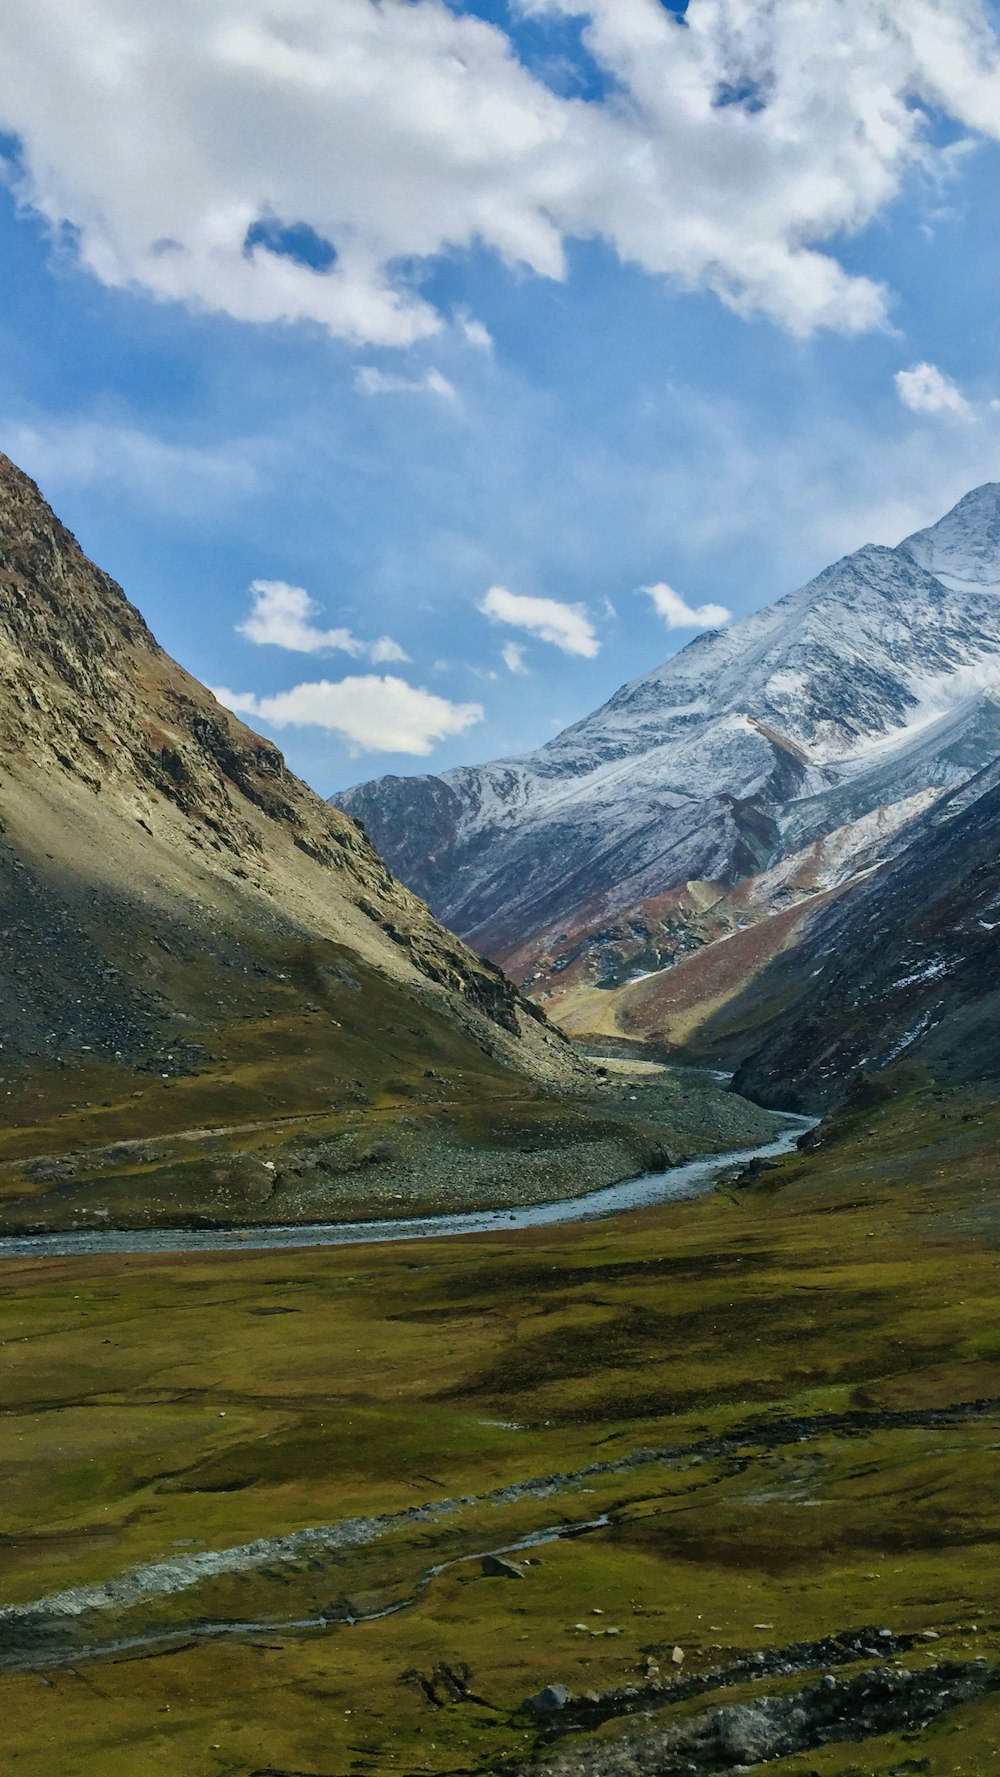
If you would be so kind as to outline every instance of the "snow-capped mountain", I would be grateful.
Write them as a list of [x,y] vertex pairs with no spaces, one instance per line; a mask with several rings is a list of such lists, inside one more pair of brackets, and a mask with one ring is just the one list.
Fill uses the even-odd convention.
[[687,882],[737,882],[868,814],[960,782],[1000,752],[1000,605],[997,563],[1000,487],[992,483],[971,492],[938,523],[891,548],[867,545],[772,605],[721,631],[706,632],[661,666],[623,686],[603,707],[531,754],[433,777],[382,777],[333,798],[360,820],[392,866],[454,928],[495,958],[552,947],[582,915],[609,915]]

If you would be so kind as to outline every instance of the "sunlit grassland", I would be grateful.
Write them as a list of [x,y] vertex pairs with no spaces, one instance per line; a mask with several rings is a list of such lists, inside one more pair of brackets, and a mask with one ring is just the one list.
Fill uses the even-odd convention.
[[[919,1093],[842,1119],[825,1146],[769,1168],[751,1187],[609,1221],[498,1236],[359,1249],[10,1262],[4,1290],[3,1602],[27,1602],[136,1567],[357,1517],[452,1501],[440,1514],[395,1520],[371,1540],[312,1560],[271,1560],[67,1625],[72,1671],[53,1661],[1,1679],[6,1769],[36,1777],[131,1777],[273,1770],[302,1773],[487,1771],[532,1749],[535,1731],[516,1706],[552,1679],[580,1692],[635,1681],[652,1656],[684,1678],[742,1653],[870,1624],[940,1635],[910,1660],[985,1652],[995,1620],[996,1419],[950,1409],[997,1395],[994,1165],[1000,1117],[983,1095]],[[972,1703],[913,1742],[831,1747],[768,1767],[784,1773],[889,1773],[907,1756],[932,1756],[931,1771],[990,1770],[991,1711]],[[478,1554],[605,1518],[606,1525],[531,1548],[520,1582],[484,1577]],[[476,1701],[435,1705],[408,1672],[430,1678],[439,1663],[467,1667]],[[295,1618],[364,1616],[398,1606],[380,1619],[295,1631]],[[235,1637],[198,1636],[208,1622],[268,1624]],[[483,1497],[537,1476],[553,1484],[507,1500]],[[148,1644],[109,1658],[108,1643],[135,1635]],[[705,1699],[672,1704],[675,1716],[707,1706]]]

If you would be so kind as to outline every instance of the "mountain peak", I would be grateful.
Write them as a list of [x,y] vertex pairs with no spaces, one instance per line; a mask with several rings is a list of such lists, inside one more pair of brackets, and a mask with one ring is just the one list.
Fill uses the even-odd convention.
[[890,801],[934,788],[935,794],[985,764],[997,751],[995,698],[1000,690],[1000,606],[992,593],[998,489],[975,489],[945,517],[898,548],[869,544],[830,566],[804,586],[720,631],[703,633],[662,665],[622,686],[606,703],[532,753],[431,778],[365,783],[337,799],[358,816],[391,861],[445,919],[487,952],[504,958],[515,938],[571,924],[582,905],[599,904],[609,915],[638,897],[661,894],[691,880],[732,881],[781,853],[783,829],[792,822],[799,838],[866,815]]
[[1000,590],[1000,482],[987,482],[970,491],[936,523],[907,537],[897,546],[952,590]]

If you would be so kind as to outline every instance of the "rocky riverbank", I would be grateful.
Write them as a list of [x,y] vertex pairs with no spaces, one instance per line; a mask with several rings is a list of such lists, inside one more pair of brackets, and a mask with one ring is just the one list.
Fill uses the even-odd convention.
[[732,1093],[713,1074],[611,1059],[597,1063],[581,1090],[485,1105],[450,1096],[454,1082],[431,1073],[427,1104],[402,1093],[394,1105],[346,1107],[311,1117],[196,1130],[7,1162],[0,1165],[0,1233],[41,1233],[83,1228],[222,1227],[440,1215],[558,1202],[711,1154],[766,1143],[784,1128],[781,1117]]

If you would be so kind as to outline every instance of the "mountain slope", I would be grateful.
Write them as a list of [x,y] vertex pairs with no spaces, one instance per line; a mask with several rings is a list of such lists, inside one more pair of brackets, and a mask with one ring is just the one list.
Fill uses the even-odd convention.
[[[0,1098],[5,1111],[0,1150],[15,1170],[0,1181],[0,1196],[13,1200],[81,1172],[81,1165],[41,1164],[33,1187],[19,1156],[96,1153],[106,1175],[96,1200],[106,1204],[126,1144],[201,1129],[244,1129],[281,1118],[327,1118],[330,1136],[380,1114],[449,1100],[459,1120],[486,1102],[547,1102],[539,1086],[587,1079],[585,1067],[499,973],[441,927],[415,895],[396,882],[352,819],[327,806],[288,771],[278,750],[244,727],[165,654],[115,583],[90,563],[27,478],[4,458],[0,463]],[[196,1192],[213,1214],[280,1213],[290,1206],[275,1194],[275,1168],[249,1156],[259,1138],[232,1136],[245,1162],[210,1185],[197,1141],[185,1149],[201,1179]],[[183,1209],[189,1186],[175,1169],[166,1197]],[[72,1190],[61,1187],[66,1203],[46,1206],[49,1222],[71,1213]],[[151,1173],[151,1154],[142,1150],[124,1168]],[[157,1160],[174,1164],[168,1144]]]
[[977,1086],[1000,1076],[1000,762],[993,763],[892,830],[868,817],[869,851],[853,851],[853,871],[837,882],[836,859],[817,847],[710,899],[710,885],[688,885],[684,893],[631,910],[629,927],[610,925],[591,944],[607,961],[644,937],[648,948],[662,947],[656,965],[619,985],[589,986],[580,963],[588,961],[587,934],[548,998],[564,1029],[616,1054],[624,1043],[672,1052],[684,1060],[735,1069],[734,1088],[761,1103],[825,1112],[850,1097],[861,1079],[890,1074],[908,1088],[932,1079],[937,1087]]
[[393,878],[354,820],[327,805],[289,772],[275,746],[252,733],[163,652],[118,586],[89,561],[26,476],[0,458],[0,1109],[0,1226],[33,1230],[114,1223],[299,1222],[553,1200],[633,1176],[654,1164],[770,1138],[772,1115],[717,1089],[686,1093],[666,1079],[637,1093],[591,1067],[501,973],[441,926],[417,897]]
[[605,706],[530,755],[433,777],[374,779],[334,798],[362,821],[391,863],[457,929],[498,960],[519,953],[519,979],[528,980],[532,962],[595,904],[607,918],[689,882],[733,883],[849,824],[924,791],[940,792],[984,765],[997,751],[996,724],[1000,690],[1000,606],[996,594],[997,486],[971,492],[943,521],[892,549],[867,545],[773,605],[721,632],[707,632],[659,668],[623,687]]
[[[32,881],[44,921],[56,919],[55,902],[73,874],[85,872],[94,906],[117,899],[122,921],[152,925],[183,947],[193,918],[226,969],[221,930],[262,927],[278,939],[324,935],[411,990],[435,988],[440,1006],[509,1060],[542,1067],[560,1048],[497,971],[452,937],[389,872],[354,822],[329,808],[288,771],[278,750],[247,729],[165,654],[115,583],[93,566],[45,505],[33,484],[5,460],[0,460],[0,742],[5,850],[10,889],[27,915]],[[7,964],[33,980],[31,995],[7,996],[6,1048],[41,1057],[64,1051],[86,1027],[93,1050],[113,1055],[136,1045],[126,1005],[149,998],[158,973],[146,960],[106,993],[90,950],[93,935],[66,916],[59,934],[61,965],[86,993],[54,995],[43,967],[34,979],[29,930],[17,921],[7,931],[23,941],[4,948]],[[95,1004],[103,998],[118,1005],[118,1032],[102,1037]]]
[[795,945],[699,1032],[702,1045],[736,1047],[745,1055],[734,1084],[762,1101],[825,1108],[843,1098],[858,1078],[906,1062],[927,1069],[936,1081],[950,1085],[1000,1078],[1000,1052],[995,1037],[1000,1024],[1000,770],[995,764],[934,806],[909,829],[905,848],[848,892],[812,914]]

